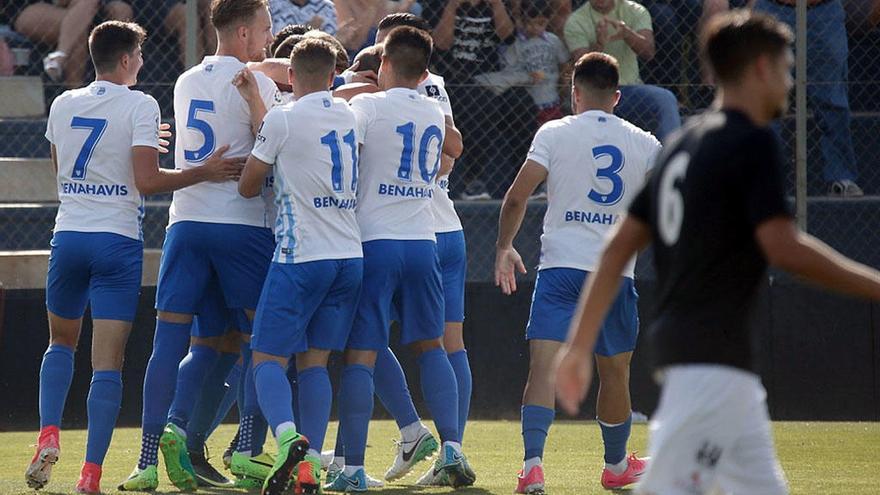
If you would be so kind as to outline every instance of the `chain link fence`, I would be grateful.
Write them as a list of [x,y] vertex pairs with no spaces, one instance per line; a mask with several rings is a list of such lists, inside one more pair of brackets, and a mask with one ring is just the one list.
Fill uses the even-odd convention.
[[[704,20],[713,13],[750,4],[796,26],[793,0],[578,0],[335,0],[332,8],[315,1],[301,8],[289,0],[270,0],[275,32],[289,22],[310,23],[338,36],[351,58],[374,37],[376,22],[388,12],[409,11],[421,15],[433,26],[436,50],[431,69],[444,77],[457,124],[464,136],[465,150],[451,177],[451,193],[466,229],[470,258],[469,280],[491,281],[499,203],[523,161],[535,131],[545,121],[570,113],[569,72],[574,57],[598,46],[620,59],[623,87],[618,114],[663,139],[689,118],[711,105],[713,90],[698,61],[697,33]],[[872,246],[880,227],[880,177],[874,163],[880,152],[880,36],[880,0],[809,0],[805,42],[799,44],[807,54],[806,106],[792,109],[777,125],[789,169],[788,189],[793,198],[798,190],[806,196],[806,210],[799,213],[810,231],[849,255],[880,268],[880,256]],[[94,77],[84,46],[89,28],[107,18],[135,19],[149,31],[144,51],[145,62],[138,88],[156,97],[167,120],[172,116],[171,100],[174,81],[187,65],[213,51],[217,43],[207,15],[210,1],[144,0],[4,1],[0,18],[0,71],[42,79],[46,105],[65,88],[80,86]],[[5,205],[0,220],[0,249],[45,249],[52,217],[41,204],[32,211]],[[23,118],[0,118],[0,157],[48,157],[48,145],[44,138],[45,115]],[[531,203],[517,244],[531,266],[536,266],[545,201],[538,197]],[[148,247],[159,247],[165,214],[147,214],[146,229],[160,234],[148,236]],[[796,143],[806,144],[805,179],[797,189]],[[795,121],[798,110],[806,117],[806,128],[799,133]]]

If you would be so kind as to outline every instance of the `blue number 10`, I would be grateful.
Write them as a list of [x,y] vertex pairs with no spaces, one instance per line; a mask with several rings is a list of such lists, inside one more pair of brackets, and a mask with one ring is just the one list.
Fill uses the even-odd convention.
[[[439,170],[439,162],[443,144],[443,135],[441,130],[437,126],[431,125],[425,129],[419,142],[418,161],[421,178],[427,183],[431,183]],[[403,149],[401,155],[400,165],[397,177],[408,182],[412,180],[412,168],[413,154],[415,142],[415,123],[409,122],[396,128],[397,133],[403,137]],[[437,156],[430,172],[427,167],[427,157],[429,150],[429,145],[432,139],[436,139],[438,144]]]
[[83,145],[77,157],[73,168],[72,177],[73,180],[85,180],[86,177],[88,164],[92,156],[94,149],[102,136],[107,124],[107,119],[101,119],[78,117],[74,116],[71,122],[71,128],[76,129],[89,129],[90,132]]
[[[343,192],[343,166],[337,130],[333,130],[321,138],[321,143],[329,147],[331,156],[332,167],[331,168],[331,184],[334,192]],[[356,191],[357,185],[357,168],[358,164],[357,147],[354,130],[350,130],[342,139],[351,149],[352,171],[351,192]]]

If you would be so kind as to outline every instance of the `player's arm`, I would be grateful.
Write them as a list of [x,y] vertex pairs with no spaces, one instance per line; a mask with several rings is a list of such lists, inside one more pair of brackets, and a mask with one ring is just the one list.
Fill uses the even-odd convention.
[[50,150],[50,154],[53,167],[55,173],[57,176],[58,171],[57,156],[57,151],[56,146],[52,143]]
[[249,62],[247,66],[249,70],[254,71],[261,72],[277,83],[285,84],[289,84],[288,71],[290,64],[289,60],[281,58],[268,58],[258,62]]
[[331,93],[336,97],[342,98],[348,101],[355,96],[366,93],[373,93],[381,91],[376,85],[367,83],[350,83],[339,87]]
[[589,387],[592,376],[592,356],[595,343],[599,330],[607,312],[619,291],[622,272],[631,258],[649,245],[651,238],[650,227],[635,217],[628,214],[613,234],[603,251],[596,269],[587,280],[581,292],[578,305],[572,320],[566,345],[558,353],[557,396],[561,406],[568,414],[576,415]]
[[[461,132],[456,127],[452,116],[446,114],[445,119],[445,136],[442,151],[444,155],[447,155],[453,159],[460,157],[463,150],[463,140]],[[442,166],[441,164],[441,174],[444,175]]]
[[272,169],[272,165],[266,163],[252,155],[250,155],[245,164],[238,186],[238,190],[240,195],[246,198],[251,198],[260,195],[265,178]]
[[136,187],[141,194],[148,195],[172,191],[206,181],[215,182],[223,182],[237,179],[241,172],[244,158],[224,158],[223,155],[230,146],[224,145],[212,154],[203,165],[183,170],[178,169],[172,170],[160,168],[158,158],[159,150],[151,146],[132,146],[132,161]]
[[437,24],[434,28],[432,34],[436,48],[440,50],[447,50],[451,48],[455,38],[454,36],[456,12],[461,3],[461,0],[448,0],[446,5]]
[[520,228],[526,210],[528,198],[541,183],[547,178],[548,169],[529,158],[523,165],[513,183],[505,195],[501,208],[498,237],[496,243],[495,274],[495,284],[500,287],[504,294],[509,295],[516,291],[516,272],[525,273],[526,269],[519,254],[512,245],[514,239]]
[[253,73],[250,69],[246,68],[240,71],[233,79],[232,83],[238,90],[242,97],[248,105],[251,123],[252,133],[256,135],[265,116],[267,111],[267,107],[260,92],[259,85]]
[[854,296],[880,300],[880,272],[847,258],[816,238],[799,230],[793,219],[787,216],[779,216],[765,221],[756,228],[755,234],[757,241],[769,263],[773,266],[802,277],[814,283],[835,291]]

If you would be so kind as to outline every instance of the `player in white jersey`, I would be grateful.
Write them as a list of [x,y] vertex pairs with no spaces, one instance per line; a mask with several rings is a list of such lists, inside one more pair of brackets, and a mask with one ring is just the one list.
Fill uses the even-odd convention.
[[[196,480],[185,445],[185,428],[207,370],[218,357],[219,335],[194,335],[190,346],[193,315],[199,312],[210,280],[217,279],[228,308],[243,309],[252,319],[274,247],[269,215],[263,198],[245,199],[239,195],[235,183],[202,184],[175,192],[170,211],[157,288],[157,321],[152,353],[145,376],[141,455],[135,471],[119,488],[135,490],[156,488],[157,447],[161,447],[169,479],[180,489],[196,489]],[[215,0],[211,7],[211,17],[218,36],[217,55],[209,56],[177,78],[174,91],[175,122],[178,131],[175,146],[175,166],[182,171],[197,168],[221,145],[227,145],[231,156],[246,156],[253,146],[255,134],[267,110],[276,101],[277,89],[267,76],[245,70],[247,61],[262,60],[271,41],[271,20],[265,0]],[[259,413],[255,398],[245,394],[243,424],[249,425]],[[178,365],[188,352],[186,364],[192,369],[178,379]],[[239,448],[253,439],[249,428],[243,428]],[[245,338],[241,350],[247,357],[251,352]],[[173,398],[176,406],[174,417],[167,416]]]
[[89,48],[96,72],[96,81],[83,88],[66,91],[52,102],[45,135],[51,144],[51,157],[57,173],[59,205],[51,247],[46,296],[51,343],[44,355],[40,375],[40,409],[41,429],[36,453],[25,475],[29,487],[39,489],[48,483],[52,466],[59,458],[59,426],[73,372],[73,353],[78,343],[85,306],[90,303],[93,321],[92,380],[87,403],[89,420],[85,462],[75,491],[82,493],[100,493],[101,466],[110,443],[122,396],[121,369],[125,347],[139,300],[143,254],[141,222],[143,215],[143,196],[188,186],[204,180],[228,180],[238,176],[242,165],[218,158],[211,160],[202,170],[170,171],[158,168],[158,153],[166,143],[159,135],[160,110],[154,98],[127,87],[134,85],[143,62],[141,51],[146,32],[138,24],[113,21],[96,26],[89,37]]
[[[344,350],[354,317],[363,278],[363,257],[356,215],[358,172],[358,142],[355,116],[345,100],[333,97],[328,89],[334,77],[336,48],[319,38],[301,41],[291,52],[290,81],[298,100],[273,109],[266,116],[238,187],[243,197],[259,196],[265,176],[274,168],[277,211],[275,254],[257,308],[252,343],[255,380],[260,406],[278,442],[278,456],[263,486],[263,494],[280,495],[288,488],[288,482],[295,476],[297,493],[318,493],[320,486],[320,451],[329,420],[333,394],[327,369],[330,352]],[[286,372],[290,357],[295,354],[296,362],[300,429],[305,437],[296,432],[291,389]]]
[[436,102],[418,94],[414,89],[425,75],[432,48],[430,37],[422,31],[409,27],[397,27],[386,38],[379,76],[382,92],[356,96],[351,103],[358,120],[358,136],[362,143],[360,163],[357,213],[364,250],[364,286],[347,346],[340,398],[340,411],[345,448],[346,469],[324,490],[341,491],[366,491],[367,485],[363,468],[368,426],[373,406],[373,370],[377,353],[388,346],[392,305],[396,308],[401,325],[401,341],[419,352],[422,388],[443,443],[443,468],[457,486],[472,484],[474,479],[464,470],[458,434],[457,389],[453,372],[441,342],[443,331],[442,292],[430,201],[436,189],[434,180],[439,170],[444,137],[444,116]]
[[[523,218],[528,197],[540,183],[547,181],[548,202],[543,225],[541,257],[526,335],[530,346],[530,371],[523,398],[522,427],[525,454],[523,468],[518,478],[516,493],[544,493],[543,454],[546,437],[554,417],[555,395],[553,359],[563,343],[584,281],[596,267],[605,237],[643,186],[661,145],[651,134],[613,115],[613,110],[619,99],[617,61],[609,55],[591,52],[576,62],[572,83],[572,98],[575,115],[546,123],[536,134],[526,161],[505,197],[500,216],[495,267],[496,283],[506,295],[516,291],[515,271],[526,272],[522,260],[512,244]],[[605,446],[605,468],[600,482],[607,489],[619,488],[637,481],[646,466],[645,460],[625,455],[631,424],[631,409],[628,378],[630,361],[638,333],[637,295],[633,284],[635,257],[629,261],[613,308],[606,319],[595,350],[601,383],[597,405],[597,415]]]

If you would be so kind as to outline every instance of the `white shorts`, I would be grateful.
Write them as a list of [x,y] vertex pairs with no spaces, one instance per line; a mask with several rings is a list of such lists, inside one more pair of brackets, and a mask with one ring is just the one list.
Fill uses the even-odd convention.
[[757,375],[731,367],[716,365],[680,365],[667,368],[658,408],[650,423],[649,451],[651,460],[636,490],[639,495],[788,495],[787,484],[775,453],[766,401],[766,392]]

